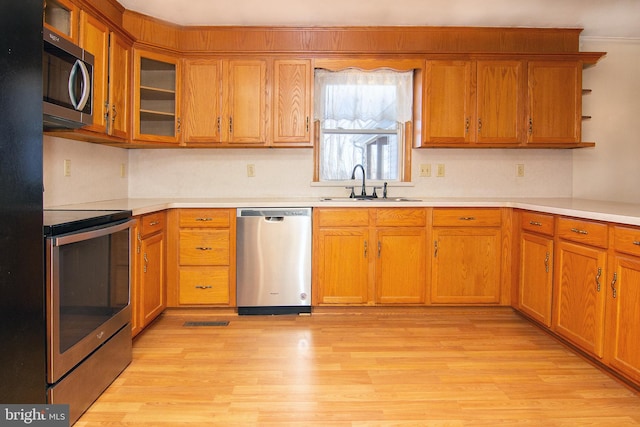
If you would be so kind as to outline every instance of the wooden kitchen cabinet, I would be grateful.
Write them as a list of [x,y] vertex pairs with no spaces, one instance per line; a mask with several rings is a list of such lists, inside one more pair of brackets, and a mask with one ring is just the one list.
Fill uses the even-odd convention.
[[447,146],[480,144],[503,145],[511,145],[523,142],[524,117],[522,112],[524,107],[523,62],[518,60],[430,60],[426,61],[423,107],[423,144],[430,146]]
[[171,266],[169,275],[172,282],[168,295],[168,305],[173,306],[235,306],[235,209],[193,209],[180,209],[170,211],[170,222],[175,229],[171,235],[169,247]]
[[433,235],[431,285],[431,292],[430,296],[432,304],[498,304],[501,300],[502,221],[500,209],[435,208],[433,212]]
[[73,42],[77,42],[78,36],[77,32],[78,12],[78,8],[71,0],[45,0],[43,3],[43,26],[56,33]]
[[518,309],[533,319],[547,327],[551,327],[553,275],[554,240],[555,220],[553,215],[525,211],[520,213],[520,245],[518,285]]
[[124,141],[129,137],[129,84],[131,65],[131,43],[112,31],[104,22],[85,11],[80,11],[80,46],[94,55],[94,74],[92,99],[93,105],[93,124],[83,128],[82,131],[91,131],[116,137]]
[[212,143],[221,141],[221,127],[222,113],[221,109],[222,61],[207,59],[194,59],[185,61],[184,66],[184,141],[187,145],[197,143]]
[[323,208],[314,210],[314,267],[314,305],[341,304],[423,304],[425,299],[426,267],[426,210],[422,208],[355,208]]
[[134,260],[132,295],[132,331],[134,336],[155,319],[166,307],[165,264],[166,260],[165,249],[165,234],[166,216],[164,211],[140,216],[137,222],[133,256]]
[[273,146],[312,146],[311,125],[312,73],[311,61],[304,59],[299,60],[289,59],[279,59],[274,61],[273,120]]
[[552,322],[554,331],[584,350],[598,357],[603,357],[604,315],[607,287],[607,257],[608,235],[607,224],[564,217],[558,217],[557,222],[555,253],[553,320]]
[[139,141],[159,142],[176,144],[180,142],[182,128],[180,112],[181,87],[181,72],[179,59],[173,56],[134,48],[134,81],[133,90],[134,94],[133,117],[133,139]]
[[613,249],[611,255],[610,274],[605,283],[608,295],[606,304],[605,357],[607,364],[640,385],[640,319],[640,229],[636,227],[611,226]]
[[582,63],[575,61],[529,61],[528,66],[528,144],[533,145],[540,143],[550,144],[577,143],[581,141],[582,107]]

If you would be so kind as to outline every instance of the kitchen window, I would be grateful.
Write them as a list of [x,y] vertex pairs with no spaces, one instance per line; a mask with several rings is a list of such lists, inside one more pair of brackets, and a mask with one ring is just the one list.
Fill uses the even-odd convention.
[[319,122],[319,129],[317,165],[319,181],[337,181],[350,179],[354,166],[360,163],[365,167],[367,179],[390,181],[402,181],[404,176],[405,126],[412,118],[413,71],[401,72],[389,70],[363,71],[351,69],[340,71],[329,71],[318,68],[315,72],[315,120]]

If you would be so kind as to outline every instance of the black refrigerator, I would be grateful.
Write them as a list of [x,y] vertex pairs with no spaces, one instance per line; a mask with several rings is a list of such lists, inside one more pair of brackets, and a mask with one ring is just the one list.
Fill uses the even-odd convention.
[[0,26],[2,33],[0,40],[0,403],[46,403],[46,373],[43,217],[42,58],[42,22],[43,0],[2,0],[0,4]]

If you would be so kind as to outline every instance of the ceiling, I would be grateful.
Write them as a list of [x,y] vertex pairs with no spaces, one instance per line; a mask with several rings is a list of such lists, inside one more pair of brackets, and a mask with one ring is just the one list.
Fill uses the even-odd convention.
[[585,28],[581,36],[640,39],[640,0],[232,0],[117,0],[127,9],[185,26],[197,25],[226,26],[231,25],[252,26],[386,26],[477,26]]

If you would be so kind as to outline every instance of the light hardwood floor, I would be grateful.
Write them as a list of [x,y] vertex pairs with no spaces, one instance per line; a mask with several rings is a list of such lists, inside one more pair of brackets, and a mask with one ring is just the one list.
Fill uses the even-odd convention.
[[[133,362],[78,421],[75,426],[313,426],[365,426],[390,425],[425,426],[640,426],[640,394],[603,372],[507,308],[430,308],[381,309],[323,310],[309,317],[287,316],[243,316],[204,310],[169,310],[134,341]],[[229,326],[184,327],[184,321],[229,320]]]

